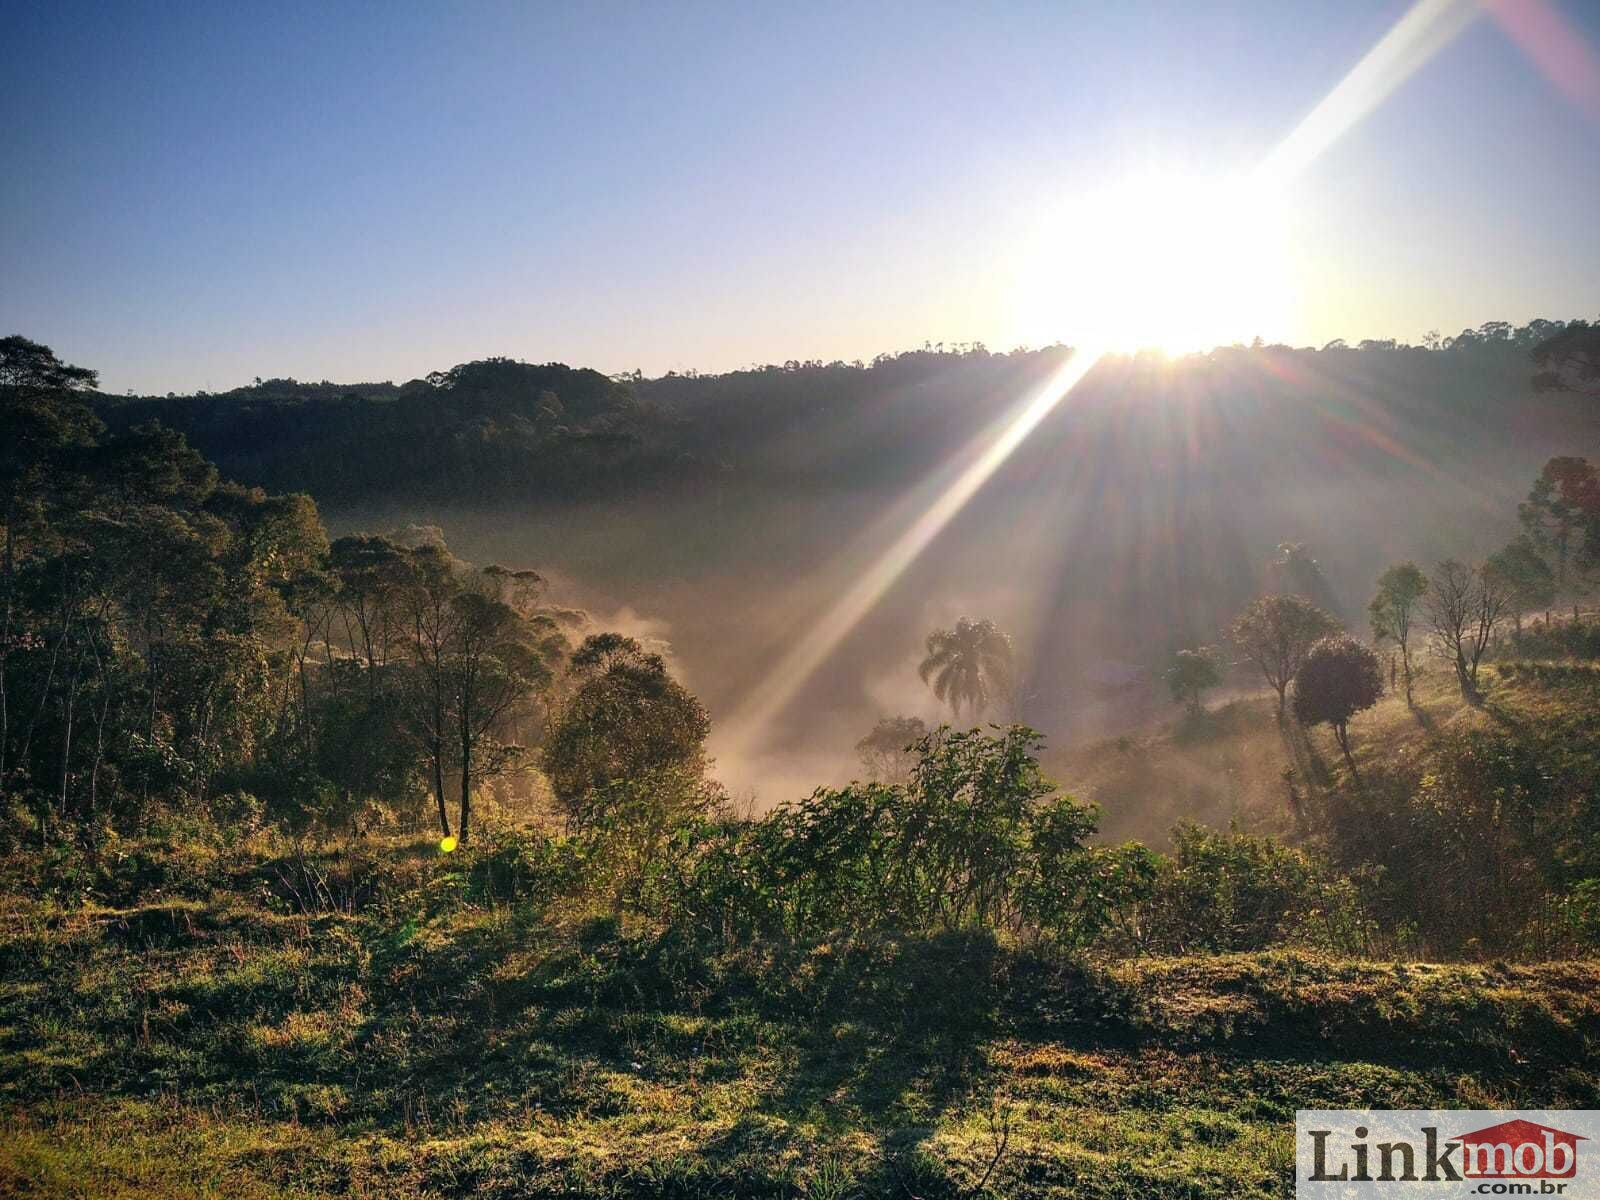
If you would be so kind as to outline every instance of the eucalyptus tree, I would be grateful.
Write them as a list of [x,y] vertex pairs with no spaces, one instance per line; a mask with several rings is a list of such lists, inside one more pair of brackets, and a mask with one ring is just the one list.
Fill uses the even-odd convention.
[[18,642],[16,585],[18,565],[30,532],[44,519],[60,479],[55,469],[64,450],[92,442],[101,426],[81,398],[97,384],[96,372],[64,363],[47,347],[20,336],[0,337],[0,521],[4,528],[4,545],[0,557],[0,787],[7,776],[12,719],[7,667],[11,651]]
[[1405,691],[1408,704],[1413,698],[1412,634],[1420,619],[1420,604],[1428,588],[1428,579],[1413,562],[1407,561],[1388,568],[1377,580],[1377,593],[1369,605],[1369,615],[1375,640],[1393,642],[1401,656]]

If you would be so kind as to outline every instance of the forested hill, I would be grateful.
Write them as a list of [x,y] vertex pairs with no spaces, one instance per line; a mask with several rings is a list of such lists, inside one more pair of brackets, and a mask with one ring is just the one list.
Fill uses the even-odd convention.
[[676,442],[670,423],[640,403],[633,387],[592,370],[491,359],[462,365],[407,383],[331,384],[272,379],[223,393],[101,400],[100,414],[114,430],[153,420],[178,430],[233,477],[274,490],[306,490],[325,503],[361,502],[393,496],[471,502],[590,491],[615,477],[612,468],[626,464],[635,474]]
[[[593,370],[492,359],[465,364],[406,383],[334,384],[271,379],[224,393],[100,399],[101,416],[117,429],[155,419],[182,432],[229,476],[277,490],[307,490],[328,506],[424,501],[472,505],[554,498],[609,498],[717,481],[721,485],[882,486],[902,475],[914,479],[958,449],[1008,405],[1045,379],[1066,352],[1060,347],[1003,354],[939,347],[855,363],[793,362],[718,375],[610,378]],[[1173,362],[1131,358],[1095,373],[1075,407],[1095,411],[1095,400],[1183,398],[1226,417],[1248,417],[1254,455],[1309,437],[1343,436],[1340,414],[1355,404],[1385,435],[1435,437],[1466,453],[1493,451],[1532,414],[1513,402],[1527,391],[1530,350],[1560,326],[1541,320],[1519,328],[1498,322],[1419,348],[1377,341],[1312,350],[1279,346],[1227,348]]]
[[[1262,586],[1279,543],[1306,542],[1327,575],[1342,618],[1361,629],[1375,576],[1397,559],[1481,558],[1515,536],[1517,504],[1552,455],[1592,455],[1600,437],[1600,404],[1574,391],[1538,391],[1531,353],[1555,327],[1492,325],[1426,346],[1232,347],[1171,362],[1151,355],[1100,364],[1037,428],[877,603],[771,730],[772,757],[748,767],[719,745],[719,771],[775,797],[801,793],[853,763],[850,748],[883,713],[938,714],[914,669],[925,634],[965,614],[992,618],[1017,639],[1027,720],[1053,736],[1112,731],[1120,717],[1100,716],[1095,679],[1154,671],[1173,646],[1207,644]],[[101,400],[101,414],[115,430],[155,419],[182,431],[229,477],[276,491],[309,491],[336,534],[435,523],[467,560],[531,567],[565,584],[568,601],[670,642],[684,678],[723,726],[800,636],[934,499],[1006,417],[1048,384],[1071,352],[1062,347],[1004,354],[933,347],[861,364],[793,363],[718,375],[610,378],[590,370],[489,359],[398,386],[267,383],[217,396]]]

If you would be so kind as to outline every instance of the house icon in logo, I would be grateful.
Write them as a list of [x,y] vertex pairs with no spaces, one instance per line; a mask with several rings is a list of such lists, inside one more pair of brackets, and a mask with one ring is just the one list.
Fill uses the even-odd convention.
[[1518,1118],[1458,1136],[1452,1140],[1461,1143],[1464,1163],[1464,1177],[1486,1179],[1573,1178],[1576,1172],[1577,1142],[1588,1138]]

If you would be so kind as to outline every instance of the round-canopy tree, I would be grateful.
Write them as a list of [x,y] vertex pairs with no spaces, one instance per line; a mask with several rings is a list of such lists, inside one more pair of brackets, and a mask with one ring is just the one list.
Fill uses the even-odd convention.
[[1203,693],[1221,683],[1221,673],[1217,652],[1209,646],[1190,649],[1181,649],[1176,652],[1166,673],[1166,678],[1173,699],[1185,705],[1191,716],[1198,717],[1203,711]]
[[1325,723],[1331,724],[1342,752],[1349,759],[1348,722],[1352,716],[1373,706],[1383,694],[1383,678],[1380,660],[1370,648],[1347,635],[1322,638],[1313,646],[1295,676],[1293,710],[1297,720],[1306,725]]
[[696,698],[671,677],[661,656],[646,651],[636,640],[614,633],[590,636],[570,657],[572,674],[579,684],[556,715],[540,762],[557,797],[577,821],[585,820],[588,797],[622,781],[645,782],[661,771],[679,771],[697,777],[704,765],[704,743],[711,727],[707,712]]

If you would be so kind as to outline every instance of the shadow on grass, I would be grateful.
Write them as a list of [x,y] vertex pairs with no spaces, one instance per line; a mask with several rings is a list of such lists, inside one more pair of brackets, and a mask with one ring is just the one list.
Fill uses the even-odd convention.
[[[362,947],[336,924],[312,932],[304,960],[260,954],[241,963],[217,945],[213,977],[134,987],[85,999],[64,975],[43,992],[4,999],[8,1067],[0,1076],[13,1098],[41,1097],[77,1077],[101,1093],[146,1096],[154,1085],[210,1101],[248,1093],[264,1113],[327,1126],[359,1121],[388,1131],[444,1121],[458,1129],[486,1119],[596,1120],[649,1109],[667,1091],[706,1106],[707,1150],[726,1166],[746,1162],[751,1195],[779,1188],[769,1164],[816,1128],[861,1131],[882,1145],[885,1180],[929,1170],[922,1144],[949,1114],[983,1109],[999,1084],[990,1055],[994,1044],[1011,1038],[1092,1052],[1137,1053],[1152,1047],[1243,1063],[1267,1057],[1300,1062],[1360,1061],[1519,1080],[1589,1056],[1600,1039],[1597,1017],[1515,999],[1487,1000],[1481,983],[1269,955],[1097,964],[1000,944],[991,934],[963,932],[921,937],[884,934],[720,949],[669,936],[632,936],[601,920],[567,933],[511,916],[407,934],[374,922]],[[53,1029],[66,1023],[99,1042],[70,1064]],[[113,934],[100,943],[102,954],[126,955],[126,942]],[[354,993],[363,999],[348,1024],[344,1004]],[[919,1195],[950,1193],[932,1177]],[[1549,991],[1582,995],[1577,981]],[[162,929],[172,913],[142,917]]]

